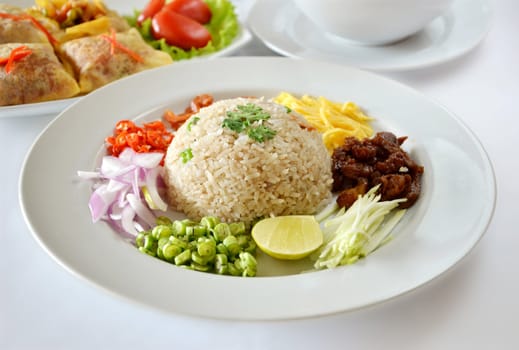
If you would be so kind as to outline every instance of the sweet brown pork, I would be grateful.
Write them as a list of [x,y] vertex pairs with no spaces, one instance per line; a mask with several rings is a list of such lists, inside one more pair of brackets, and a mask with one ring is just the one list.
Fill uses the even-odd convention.
[[407,201],[400,203],[400,208],[409,208],[415,203],[419,196],[421,189],[421,177],[424,171],[424,167],[419,165],[400,147],[408,137],[402,137],[398,138],[390,132],[378,132],[374,138],[362,140],[352,137],[347,138],[342,146],[334,150],[332,157],[333,191],[339,192],[337,202],[339,206],[348,208],[360,195],[364,194],[372,187],[380,185],[379,191],[382,200],[389,200],[406,197]]

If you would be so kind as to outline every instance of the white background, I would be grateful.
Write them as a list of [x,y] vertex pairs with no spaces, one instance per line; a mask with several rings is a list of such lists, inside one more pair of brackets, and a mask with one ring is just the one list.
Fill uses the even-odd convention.
[[[493,162],[497,178],[498,198],[495,214],[486,234],[473,251],[450,271],[426,286],[389,302],[354,312],[315,319],[282,322],[248,323],[195,319],[160,313],[119,299],[99,290],[71,275],[52,260],[33,239],[23,219],[18,202],[18,180],[23,159],[32,142],[54,116],[41,116],[18,118],[0,118],[0,328],[0,349],[195,349],[206,347],[232,349],[379,349],[518,349],[519,304],[516,299],[519,294],[518,254],[519,240],[517,199],[519,195],[517,148],[519,127],[517,108],[513,104],[519,97],[519,2],[515,0],[493,1],[494,17],[492,30],[478,47],[460,59],[435,67],[416,71],[385,75],[411,86],[437,101],[459,116],[478,136]],[[257,41],[253,41],[237,54],[243,55],[276,55]],[[245,14],[251,1],[237,1],[240,14]]]

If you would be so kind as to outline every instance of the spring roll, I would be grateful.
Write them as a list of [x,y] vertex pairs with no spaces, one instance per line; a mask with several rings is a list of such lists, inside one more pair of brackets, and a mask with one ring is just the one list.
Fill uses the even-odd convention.
[[0,58],[6,59],[10,57],[12,51],[21,46],[25,46],[32,52],[28,55],[13,62],[9,71],[6,63],[0,65],[0,106],[15,105],[29,103],[41,102],[72,97],[79,93],[79,87],[73,76],[67,72],[67,71],[58,59],[51,44],[33,43],[10,43],[8,44],[0,44]]

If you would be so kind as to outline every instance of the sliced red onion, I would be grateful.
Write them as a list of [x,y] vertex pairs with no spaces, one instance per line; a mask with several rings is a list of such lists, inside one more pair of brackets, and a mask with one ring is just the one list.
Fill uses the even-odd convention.
[[140,189],[139,172],[140,172],[139,169],[135,169],[137,170],[133,172],[133,179],[131,183],[132,185],[133,193],[140,201],[141,196],[140,195]]
[[114,177],[129,170],[125,169],[128,167],[132,167],[133,164],[126,162],[124,162],[120,159],[116,157],[112,156],[105,156],[102,160],[100,168],[100,172],[103,176],[108,177]]
[[158,209],[163,211],[167,211],[167,204],[161,197],[158,190],[158,180],[161,175],[161,168],[156,167],[149,170],[146,177],[146,187],[149,195],[154,206]]
[[149,226],[154,226],[155,224],[155,216],[145,204],[132,193],[127,194],[127,199],[129,204],[138,216],[144,220]]
[[149,226],[144,224],[139,221],[141,220],[134,220],[133,224],[138,233],[139,232],[145,231],[150,228]]
[[123,162],[131,165],[133,156],[136,152],[132,149],[128,147],[121,152],[117,158],[122,162]]
[[108,208],[110,203],[106,202],[102,195],[96,191],[94,191],[91,196],[89,202],[89,206],[92,218],[92,219],[94,223],[101,219],[106,212],[107,208]]
[[[160,165],[163,155],[162,153],[137,153],[130,148],[126,148],[118,157],[110,156],[103,157],[100,168],[98,172],[78,171],[78,176],[84,179],[92,179],[96,181],[93,185],[94,190],[89,201],[89,206],[94,223],[103,218],[118,232],[125,237],[135,237],[140,231],[151,228],[155,225],[156,216],[153,210],[158,209],[162,211],[167,211],[167,203],[161,198],[164,182],[162,177],[163,169]],[[152,203],[149,205],[144,199],[140,191],[145,185]]]
[[115,180],[109,180],[109,181],[107,184],[107,191],[113,192],[117,193],[126,189],[130,186],[129,185]]
[[122,212],[121,225],[124,230],[128,233],[136,237],[138,233],[134,226],[133,222],[136,213],[130,205],[126,205],[128,206],[125,206]]
[[134,154],[132,163],[137,166],[144,168],[150,169],[159,166],[160,163],[163,157],[163,153],[154,152],[150,152],[152,153],[136,153]]
[[117,195],[117,192],[110,190],[109,185],[109,184],[98,187],[92,194],[89,202],[89,206],[91,213],[93,222],[96,222],[104,216]]
[[85,179],[96,179],[100,177],[99,172],[87,171],[77,171],[77,174],[80,178]]
[[124,207],[125,206],[118,205],[118,202],[113,202],[109,209],[108,210],[107,214],[109,218],[109,219],[116,220],[121,220],[122,218],[122,214]]
[[[135,232],[132,234],[128,233],[122,226],[122,210],[125,208],[121,208],[114,203],[108,210],[107,216],[104,220],[120,235],[131,242],[133,242],[135,238]],[[118,214],[115,214],[117,210]]]

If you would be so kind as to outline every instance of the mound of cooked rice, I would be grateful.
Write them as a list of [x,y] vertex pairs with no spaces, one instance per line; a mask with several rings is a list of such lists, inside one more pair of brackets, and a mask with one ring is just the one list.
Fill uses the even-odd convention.
[[[289,113],[285,107],[263,99],[238,98],[219,101],[195,114],[178,130],[167,152],[165,163],[168,199],[173,208],[186,214],[189,218],[198,220],[204,216],[210,215],[215,216],[226,222],[239,221],[250,222],[258,218],[275,215],[313,214],[330,198],[332,181],[330,157],[322,141],[321,135],[310,127],[302,117],[293,112]],[[247,103],[252,103],[270,114],[270,118],[260,123],[277,133],[272,139],[259,142],[252,139],[245,132],[239,133],[221,125],[229,112]]]

